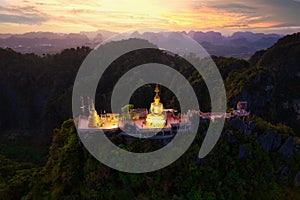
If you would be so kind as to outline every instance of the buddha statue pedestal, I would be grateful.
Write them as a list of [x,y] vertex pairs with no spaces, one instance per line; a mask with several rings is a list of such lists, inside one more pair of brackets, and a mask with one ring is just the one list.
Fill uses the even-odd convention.
[[152,103],[151,104],[150,110],[150,114],[147,115],[146,122],[146,127],[149,128],[162,128],[165,126],[166,122],[165,116],[163,114],[163,104],[159,102],[160,100],[160,98],[158,94],[159,90],[157,85],[155,89],[156,95],[154,98],[154,102]]
[[163,128],[165,126],[166,122],[165,117],[163,116],[158,116],[149,114],[148,116],[147,114],[146,123],[146,127],[149,128]]

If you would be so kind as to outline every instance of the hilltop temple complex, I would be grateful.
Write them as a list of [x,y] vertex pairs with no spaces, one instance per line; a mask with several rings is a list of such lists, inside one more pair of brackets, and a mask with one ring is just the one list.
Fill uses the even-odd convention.
[[[190,110],[185,114],[181,114],[180,117],[175,114],[177,111],[173,109],[165,109],[163,105],[160,101],[159,90],[158,84],[156,83],[154,101],[150,105],[149,111],[145,108],[136,108],[124,106],[126,109],[121,114],[115,113],[105,113],[98,114],[95,107],[94,102],[90,103],[90,100],[88,96],[88,106],[85,106],[83,98],[81,98],[82,104],[82,115],[79,116],[78,123],[78,130],[85,131],[102,130],[105,132],[117,132],[122,135],[126,135],[135,136],[141,138],[147,138],[151,136],[151,139],[164,139],[168,138],[172,139],[179,129],[179,125],[182,130],[188,131],[193,117],[197,116],[202,120],[208,120],[213,121],[219,118],[226,118],[228,119],[237,117],[244,119],[249,116],[250,113],[246,111],[247,107],[247,101],[239,101],[237,105],[237,110],[233,110],[229,113],[205,113],[198,110]],[[88,117],[85,113],[88,107]]]

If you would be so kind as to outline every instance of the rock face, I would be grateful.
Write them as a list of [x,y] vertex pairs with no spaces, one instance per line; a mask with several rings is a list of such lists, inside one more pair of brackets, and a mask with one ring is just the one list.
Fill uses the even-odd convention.
[[237,119],[232,119],[230,122],[230,124],[234,127],[239,130],[243,130],[242,131],[246,130],[247,127],[245,123],[244,122],[244,121]]
[[278,151],[278,153],[280,153],[284,155],[285,157],[289,157],[293,155],[294,151],[296,146],[295,141],[292,136],[289,136],[284,143],[280,148]]
[[253,131],[253,129],[255,125],[255,121],[251,120],[250,122],[249,120],[248,127],[251,131],[252,129]]
[[299,189],[300,185],[300,170],[296,175],[294,180],[295,186],[296,187],[298,187]]
[[254,121],[250,121],[248,124],[243,121],[244,120],[237,119],[234,119],[230,120],[230,125],[231,125],[235,128],[242,131],[246,134],[251,134],[254,127],[255,122]]
[[291,172],[291,169],[290,171],[289,167],[286,166],[284,167],[280,170],[280,174],[281,178],[285,176],[289,176]]
[[250,102],[247,108],[255,115],[274,124],[284,124],[292,128],[294,132],[298,132],[300,129],[300,109],[299,88],[297,87],[300,83],[300,70],[299,66],[300,60],[300,33],[297,33],[280,39],[276,44],[264,51],[257,52],[250,60],[250,66],[251,70],[246,70],[236,74],[230,74],[226,79],[226,85],[233,85],[227,88],[227,91],[230,103],[236,102],[240,99]]
[[273,130],[267,130],[263,135],[258,138],[258,141],[262,146],[264,150],[269,152],[270,151],[277,151],[281,144],[281,137],[279,133]]
[[283,142],[281,136],[277,131],[271,130],[267,130],[263,135],[258,138],[258,141],[261,145],[264,150],[268,152],[277,152],[283,155],[287,158],[293,155],[296,150],[296,143],[292,136],[290,136]]
[[234,132],[231,130],[225,130],[223,134],[221,134],[221,138],[226,141],[230,144],[237,144],[238,142],[237,138],[234,136]]

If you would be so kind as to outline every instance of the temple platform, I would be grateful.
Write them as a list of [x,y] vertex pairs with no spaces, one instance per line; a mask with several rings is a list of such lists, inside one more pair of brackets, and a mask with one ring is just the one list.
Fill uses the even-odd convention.
[[80,130],[96,130],[111,131],[115,131],[119,130],[119,124],[117,123],[108,122],[104,122],[101,127],[97,128],[93,128],[88,126],[88,117],[86,116],[81,115],[80,117],[79,115],[78,122],[78,127],[76,127]]

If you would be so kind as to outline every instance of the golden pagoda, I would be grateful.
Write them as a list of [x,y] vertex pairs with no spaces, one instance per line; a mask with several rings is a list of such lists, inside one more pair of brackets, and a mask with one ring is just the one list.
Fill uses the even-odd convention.
[[158,84],[156,84],[155,92],[156,94],[154,98],[154,102],[152,104],[151,102],[150,110],[150,114],[147,115],[146,122],[146,127],[149,128],[162,128],[165,126],[166,122],[165,116],[163,114],[163,105],[164,104],[160,103],[160,98],[158,94],[159,92]]
[[90,111],[90,113],[88,119],[88,127],[93,128],[101,127],[100,126],[101,121],[99,116],[96,110],[95,109],[94,102],[92,102],[92,107]]

